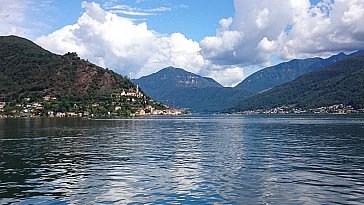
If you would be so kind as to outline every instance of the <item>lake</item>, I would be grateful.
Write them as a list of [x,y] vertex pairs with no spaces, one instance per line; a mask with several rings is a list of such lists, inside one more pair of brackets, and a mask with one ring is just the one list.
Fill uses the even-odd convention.
[[275,116],[193,115],[177,117],[160,117],[108,120],[91,120],[70,118],[8,119],[0,119],[0,204],[364,204],[364,115],[317,115]]

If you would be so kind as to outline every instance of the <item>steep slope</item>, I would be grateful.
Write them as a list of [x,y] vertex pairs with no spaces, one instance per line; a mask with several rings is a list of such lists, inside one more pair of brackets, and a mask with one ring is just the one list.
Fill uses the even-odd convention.
[[[76,53],[68,53],[62,56],[54,54],[46,50],[26,39],[15,36],[0,36],[0,102],[6,102],[8,112],[24,114],[28,110],[21,107],[34,101],[34,105],[38,105],[39,112],[48,113],[45,111],[74,111],[81,112],[85,111],[104,115],[119,110],[115,115],[129,115],[150,105],[157,106],[163,108],[161,104],[154,102],[134,85],[129,78],[121,76],[109,70],[97,66],[87,61],[80,59]],[[49,101],[50,97],[57,100],[53,102]],[[43,102],[44,106],[40,106],[39,102]],[[131,93],[128,97],[125,92]]]
[[162,95],[173,90],[177,88],[195,88],[218,87],[224,87],[218,83],[214,80],[210,78],[200,76],[190,72],[188,72],[180,68],[168,67],[157,72],[147,76],[142,77],[139,79],[133,79],[132,81],[137,84],[147,93],[151,96],[157,99]]
[[326,59],[318,58],[313,58],[298,60],[294,60],[263,69],[253,74],[245,79],[239,84],[235,88],[242,89],[246,89],[258,92],[261,92],[283,84],[293,80],[304,74],[315,71],[319,70],[336,62],[342,59],[352,56],[358,55],[364,52],[361,51],[348,55],[342,53],[338,54]]
[[364,108],[364,55],[352,57],[339,61],[324,69],[301,76],[295,80],[250,98],[243,101],[237,106],[229,110],[232,111],[240,111],[273,108],[281,106],[293,106],[299,108],[315,108],[323,106],[328,106],[338,104],[350,105],[356,108]]
[[0,37],[0,94],[4,97],[11,99],[16,99],[20,97],[40,97],[45,95],[60,96],[87,96],[102,95],[108,93],[116,89],[129,89],[135,87],[129,79],[80,59],[75,53],[68,53],[62,56],[50,53],[32,42],[26,39],[14,36]]

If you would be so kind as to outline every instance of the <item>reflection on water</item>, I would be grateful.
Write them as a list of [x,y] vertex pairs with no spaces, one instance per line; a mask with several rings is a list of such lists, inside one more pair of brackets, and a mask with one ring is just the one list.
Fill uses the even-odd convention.
[[364,202],[364,118],[360,116],[239,116],[185,116],[187,117],[108,120],[59,119],[0,119],[0,204],[18,203],[23,204],[40,203],[77,204],[86,202],[93,204],[126,204],[135,202],[158,204],[300,204],[360,204]]

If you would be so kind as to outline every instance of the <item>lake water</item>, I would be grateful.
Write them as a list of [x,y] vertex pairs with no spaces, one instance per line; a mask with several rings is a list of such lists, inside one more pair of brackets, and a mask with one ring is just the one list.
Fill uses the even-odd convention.
[[364,116],[238,116],[212,115],[206,116],[162,117],[138,119],[106,120],[62,119],[0,119],[0,204],[364,204]]

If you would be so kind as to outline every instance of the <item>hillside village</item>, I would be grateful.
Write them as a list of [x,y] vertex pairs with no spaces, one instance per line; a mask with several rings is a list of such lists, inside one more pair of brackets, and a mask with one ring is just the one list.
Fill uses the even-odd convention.
[[39,99],[24,98],[19,102],[6,102],[4,101],[0,102],[0,118],[19,117],[123,117],[161,115],[181,115],[186,113],[185,111],[171,108],[160,103],[147,98],[139,89],[138,85],[136,89],[122,90],[119,92],[114,93],[109,96],[104,96],[103,99],[81,101],[69,101],[66,99],[61,99],[54,96],[47,95]]
[[336,104],[338,105],[324,106],[319,108],[305,109],[292,107],[288,106],[284,106],[268,109],[262,109],[252,110],[240,112],[236,112],[236,114],[246,114],[250,115],[259,114],[308,114],[353,114],[364,113],[364,109],[356,109],[351,106],[347,106],[342,104]]

